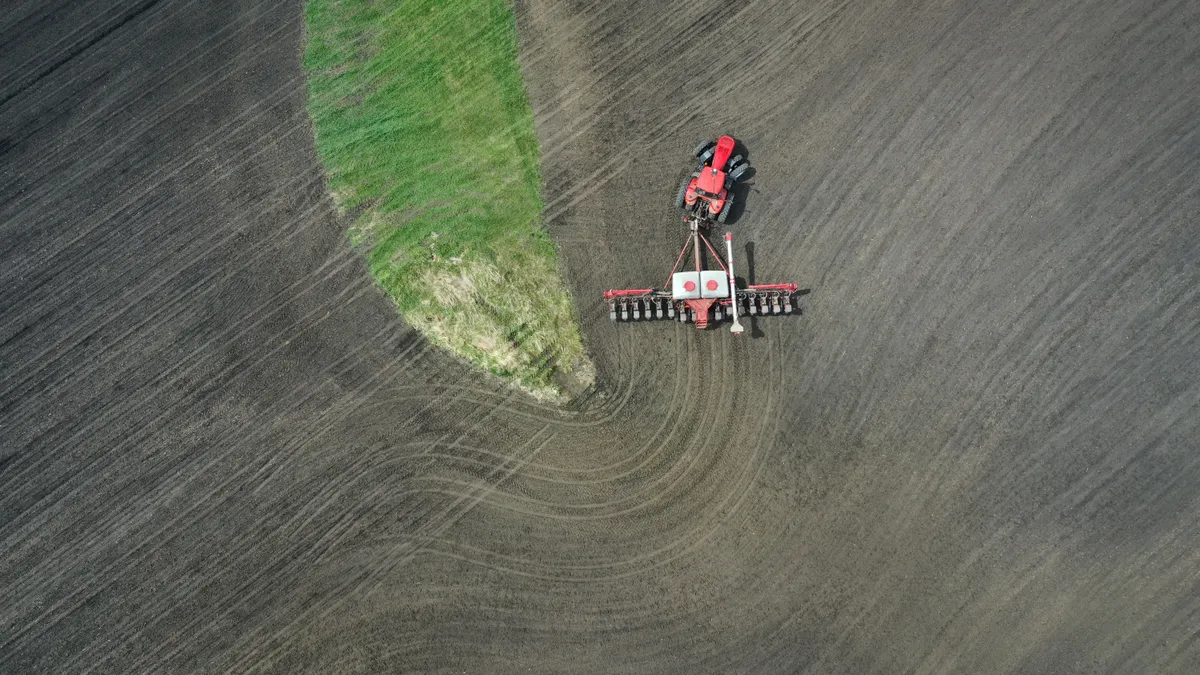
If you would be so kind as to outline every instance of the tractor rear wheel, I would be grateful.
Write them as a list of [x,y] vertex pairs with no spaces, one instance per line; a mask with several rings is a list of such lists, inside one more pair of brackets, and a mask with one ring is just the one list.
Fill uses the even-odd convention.
[[682,209],[685,204],[686,194],[691,181],[690,177],[684,180],[680,187],[675,200],[676,207]]
[[727,198],[726,202],[717,217],[717,222],[724,224],[731,210],[731,207],[733,202],[733,198]]
[[715,141],[708,140],[702,142],[698,145],[696,147],[693,152],[694,156],[699,157],[706,151],[710,149],[715,148],[716,144]]

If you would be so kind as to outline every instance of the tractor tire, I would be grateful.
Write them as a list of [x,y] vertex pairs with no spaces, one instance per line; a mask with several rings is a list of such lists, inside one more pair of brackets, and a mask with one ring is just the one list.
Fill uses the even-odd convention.
[[724,224],[731,210],[733,200],[731,197],[726,199],[726,201],[721,211],[717,216],[717,222],[723,224]]
[[694,156],[699,157],[706,151],[715,148],[717,142],[710,140],[706,140],[697,145],[693,152]]
[[743,163],[730,171],[728,176],[736,182],[740,181],[749,169],[750,167],[749,163]]
[[685,205],[686,194],[692,179],[690,178],[684,180],[680,187],[675,200],[676,207],[682,209]]
[[739,154],[740,155],[735,155],[728,160],[726,166],[726,171],[732,171],[740,164],[744,162],[743,156]]
[[705,151],[700,155],[698,157],[699,164],[699,168],[702,169],[708,166],[708,162],[711,160],[715,153],[715,146]]

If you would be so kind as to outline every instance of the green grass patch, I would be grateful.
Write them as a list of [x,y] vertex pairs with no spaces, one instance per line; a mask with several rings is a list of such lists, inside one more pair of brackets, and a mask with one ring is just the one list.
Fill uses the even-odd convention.
[[540,170],[532,116],[516,61],[516,40],[513,10],[505,0],[306,0],[308,40],[303,61],[309,81],[309,109],[315,123],[317,148],[339,209],[353,217],[351,240],[366,250],[371,272],[410,322],[438,344],[544,398],[560,398],[562,382],[590,382],[591,373],[567,292],[556,270],[556,249],[541,225]]

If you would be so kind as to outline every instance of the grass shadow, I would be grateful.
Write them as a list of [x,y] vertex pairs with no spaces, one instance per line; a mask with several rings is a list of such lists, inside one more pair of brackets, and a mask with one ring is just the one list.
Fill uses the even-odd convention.
[[[754,190],[753,179],[757,170],[752,164],[744,176],[730,190],[732,197],[732,203],[726,224],[736,224],[745,212],[749,194],[758,191]],[[751,161],[751,153],[741,140],[735,140],[734,155],[742,155],[747,162]]]

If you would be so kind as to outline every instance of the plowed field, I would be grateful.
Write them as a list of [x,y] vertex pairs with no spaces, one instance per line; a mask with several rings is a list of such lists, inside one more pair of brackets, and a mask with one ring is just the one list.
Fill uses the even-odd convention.
[[[522,59],[544,161],[546,216],[600,373],[598,389],[566,411],[538,406],[443,356],[412,333],[373,283],[324,190],[304,101],[301,3],[177,0],[81,2],[16,0],[0,16],[0,668],[10,672],[1188,673],[1200,662],[1200,267],[1200,7],[1194,2],[564,2],[528,0],[516,4]],[[726,132],[744,142],[758,171],[734,225],[740,270],[756,282],[793,281],[808,289],[801,317],[759,319],[742,338],[668,322],[612,325],[598,295],[606,288],[660,283],[684,236],[671,200],[696,140]]]

